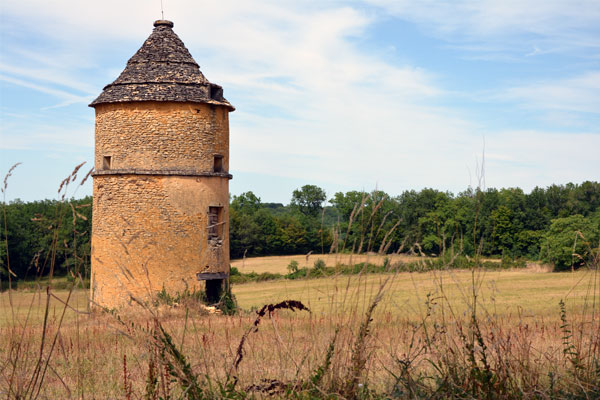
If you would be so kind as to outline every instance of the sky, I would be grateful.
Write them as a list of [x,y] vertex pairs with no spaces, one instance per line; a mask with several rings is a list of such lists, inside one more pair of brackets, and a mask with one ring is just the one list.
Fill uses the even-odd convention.
[[[600,1],[507,0],[497,1],[331,0],[253,0],[249,1],[163,0],[164,18],[173,21],[175,30],[210,81],[224,86],[224,96],[237,108],[230,116],[230,192],[234,195],[251,190],[265,202],[289,203],[292,191],[308,183],[322,187],[330,199],[338,191],[382,189],[391,195],[427,187],[457,193],[471,187],[519,187],[526,191],[555,184],[600,180]],[[5,201],[56,199],[59,183],[82,161],[87,172],[93,163],[95,111],[87,106],[124,68],[126,63],[151,33],[153,21],[161,18],[161,0],[105,0],[98,2],[75,0],[9,0],[0,2],[0,176],[2,180],[12,165],[21,162],[7,182]],[[70,193],[77,198],[93,193],[89,182]]]

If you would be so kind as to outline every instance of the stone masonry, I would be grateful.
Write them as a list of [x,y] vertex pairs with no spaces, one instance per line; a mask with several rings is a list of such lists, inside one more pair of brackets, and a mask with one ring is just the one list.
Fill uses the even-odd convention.
[[119,308],[132,302],[132,296],[144,301],[150,300],[163,288],[172,294],[202,289],[198,280],[210,280],[212,288],[229,275],[228,200],[229,141],[228,113],[235,109],[223,98],[221,87],[211,83],[204,77],[183,43],[172,30],[173,24],[169,21],[157,21],[153,32],[141,48],[129,61],[126,68],[116,81],[106,86],[101,94],[91,105],[96,111],[94,193],[92,232],[92,271],[91,294],[92,304],[110,308]]

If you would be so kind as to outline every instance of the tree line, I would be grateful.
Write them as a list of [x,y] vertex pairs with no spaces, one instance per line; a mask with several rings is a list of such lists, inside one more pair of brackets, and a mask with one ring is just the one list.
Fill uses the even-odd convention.
[[557,269],[577,268],[597,255],[600,232],[600,183],[587,181],[581,184],[553,185],[546,188],[537,187],[527,194],[519,188],[495,189],[469,189],[456,195],[428,188],[419,191],[411,190],[394,197],[382,191],[336,193],[326,202],[325,192],[312,184],[294,191],[290,205],[263,203],[251,191],[232,198],[230,214],[231,257],[318,252],[350,252],[411,253],[429,256],[438,256],[449,253],[470,256],[521,258],[554,263]]
[[[232,197],[230,203],[230,250],[232,258],[271,255],[304,254],[311,252],[349,252],[410,253],[430,256],[453,255],[518,258],[553,262],[558,270],[579,267],[597,256],[600,233],[600,183],[587,181],[580,184],[554,185],[544,188],[535,187],[529,194],[518,188],[496,189],[469,189],[457,194],[427,188],[419,191],[409,190],[395,197],[378,190],[369,193],[357,191],[339,192],[328,198],[324,190],[314,185],[306,185],[294,191],[288,205],[264,202],[251,191]],[[46,274],[52,267],[57,274],[65,274],[75,266],[84,274],[89,273],[92,197],[77,200],[24,202],[17,200],[2,205],[2,243],[0,247],[0,276],[4,281],[10,272],[16,280]]]
[[0,245],[0,278],[5,280],[10,272],[12,279],[31,279],[37,276],[46,276],[52,269],[55,274],[64,275],[69,271],[80,272],[89,276],[92,211],[92,196],[79,199],[73,199],[68,201],[48,200],[25,202],[18,199],[7,204],[3,203],[1,216],[2,238]]

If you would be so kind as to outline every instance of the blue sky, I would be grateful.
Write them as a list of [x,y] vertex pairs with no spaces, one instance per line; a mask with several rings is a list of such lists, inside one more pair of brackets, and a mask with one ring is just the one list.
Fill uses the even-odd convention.
[[[230,115],[232,195],[251,190],[265,201],[288,203],[293,190],[305,184],[317,184],[331,197],[337,191],[382,189],[394,196],[408,189],[436,188],[456,193],[476,184],[483,158],[485,187],[520,187],[527,191],[536,186],[600,179],[600,3],[596,1],[405,1],[401,0],[327,1],[207,1],[163,0],[165,13],[209,80],[222,85],[228,100],[238,109]],[[101,2],[20,0],[0,3],[0,173],[3,177],[13,163],[22,162],[8,182],[6,200],[56,198],[59,184],[79,162],[93,163],[94,110],[87,106],[117,75],[151,32],[153,20],[160,18],[160,0],[106,0]],[[74,193],[76,197],[92,193],[88,182]]]

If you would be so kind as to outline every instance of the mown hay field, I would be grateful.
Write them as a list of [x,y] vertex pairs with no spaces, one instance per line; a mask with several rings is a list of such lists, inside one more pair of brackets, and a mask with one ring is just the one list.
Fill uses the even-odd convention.
[[[471,301],[472,278],[476,279],[480,306],[487,312],[500,315],[519,314],[524,317],[538,318],[557,315],[559,300],[564,299],[575,311],[592,295],[593,288],[590,284],[594,274],[588,270],[575,272],[551,273],[530,269],[517,269],[513,270],[483,271],[473,274],[466,270],[418,273],[376,274],[360,276],[338,276],[317,279],[295,280],[278,280],[234,285],[232,290],[241,309],[250,310],[258,308],[265,304],[291,299],[300,300],[315,312],[326,314],[343,311],[339,309],[350,304],[365,306],[383,281],[389,280],[380,308],[408,318],[417,318],[428,293],[434,297],[447,296],[448,301],[463,311]],[[27,319],[33,326],[43,320],[46,301],[46,291],[18,291],[11,294],[7,292],[0,293],[0,326],[11,326],[14,313],[18,322],[23,323]],[[76,289],[71,296],[65,315],[67,321],[72,320],[76,314],[71,308],[82,311],[88,310],[88,290]],[[54,293],[60,300],[51,297],[49,313],[51,318],[57,318],[62,311],[68,292],[63,290]],[[270,257],[265,257],[268,262],[278,263]]]
[[285,274],[289,272],[288,266],[293,260],[298,263],[299,268],[308,267],[312,267],[315,261],[319,259],[323,260],[327,266],[335,266],[339,264],[347,265],[351,265],[359,263],[369,263],[382,266],[386,259],[391,265],[400,262],[406,263],[419,261],[423,259],[422,257],[399,254],[386,255],[386,256],[375,254],[331,254],[290,255],[280,256],[252,257],[241,259],[236,259],[231,261],[231,266],[236,268],[243,273],[255,272],[260,274],[264,272]]
[[[235,389],[260,399],[267,395],[260,389],[264,380],[276,380],[290,388],[307,388],[316,370],[323,366],[328,348],[334,348],[331,359],[316,390],[316,399],[332,392],[348,397],[376,398],[358,391],[368,386],[373,393],[396,393],[398,398],[411,398],[410,391],[423,385],[435,389],[439,383],[433,377],[447,374],[447,394],[469,392],[474,399],[479,396],[469,388],[482,386],[482,382],[471,382],[476,375],[454,376],[451,366],[471,369],[468,348],[472,335],[477,366],[483,366],[480,354],[486,354],[486,362],[498,377],[494,386],[514,378],[525,398],[552,390],[567,390],[575,381],[569,370],[573,363],[565,349],[565,332],[559,302],[565,301],[563,315],[567,318],[574,348],[585,361],[598,353],[597,341],[598,315],[599,279],[596,271],[583,270],[572,273],[550,273],[521,269],[500,271],[454,271],[344,276],[302,280],[282,280],[235,285],[233,291],[241,308],[246,311],[234,316],[210,315],[192,303],[144,308],[137,306],[122,312],[82,314],[87,310],[87,292],[80,289],[73,291],[66,310],[63,303],[68,295],[65,291],[54,293],[61,301],[52,296],[48,310],[46,335],[41,334],[45,313],[46,291],[0,293],[0,395],[22,393],[39,384],[34,381],[43,335],[46,342],[42,358],[48,365],[39,390],[42,397],[144,398],[148,391],[152,368],[159,394],[170,393],[175,399],[185,391],[176,377],[160,386],[166,368],[159,357],[164,346],[153,333],[159,323],[170,336],[211,398],[229,398],[219,389],[232,375],[237,378]],[[249,310],[288,299],[300,300],[312,311],[275,311],[270,317],[266,315],[256,332],[252,328],[257,314]],[[365,315],[382,287],[381,296],[364,333]],[[238,345],[245,333],[243,359],[235,369]],[[364,358],[361,370],[356,373],[358,352]],[[487,344],[484,348],[477,344],[476,331]],[[355,373],[360,386],[349,385]],[[419,381],[419,373],[432,377]],[[477,317],[477,329],[473,328],[473,315]],[[282,390],[275,396],[287,397]]]
[[314,311],[326,314],[334,312],[345,304],[366,306],[382,282],[389,280],[384,296],[379,308],[388,310],[394,314],[418,319],[428,293],[433,297],[446,296],[449,302],[462,311],[471,303],[473,278],[478,288],[478,300],[482,309],[491,314],[520,314],[525,317],[540,317],[558,314],[558,302],[564,298],[573,308],[581,307],[594,290],[590,285],[593,275],[590,271],[570,273],[553,273],[535,272],[525,269],[504,271],[484,271],[473,274],[466,270],[437,272],[415,273],[381,274],[358,276],[342,276],[319,279],[297,280],[282,280],[250,283],[234,286],[233,291],[241,307],[246,309],[259,307],[267,303],[280,301],[291,298],[301,300]]

